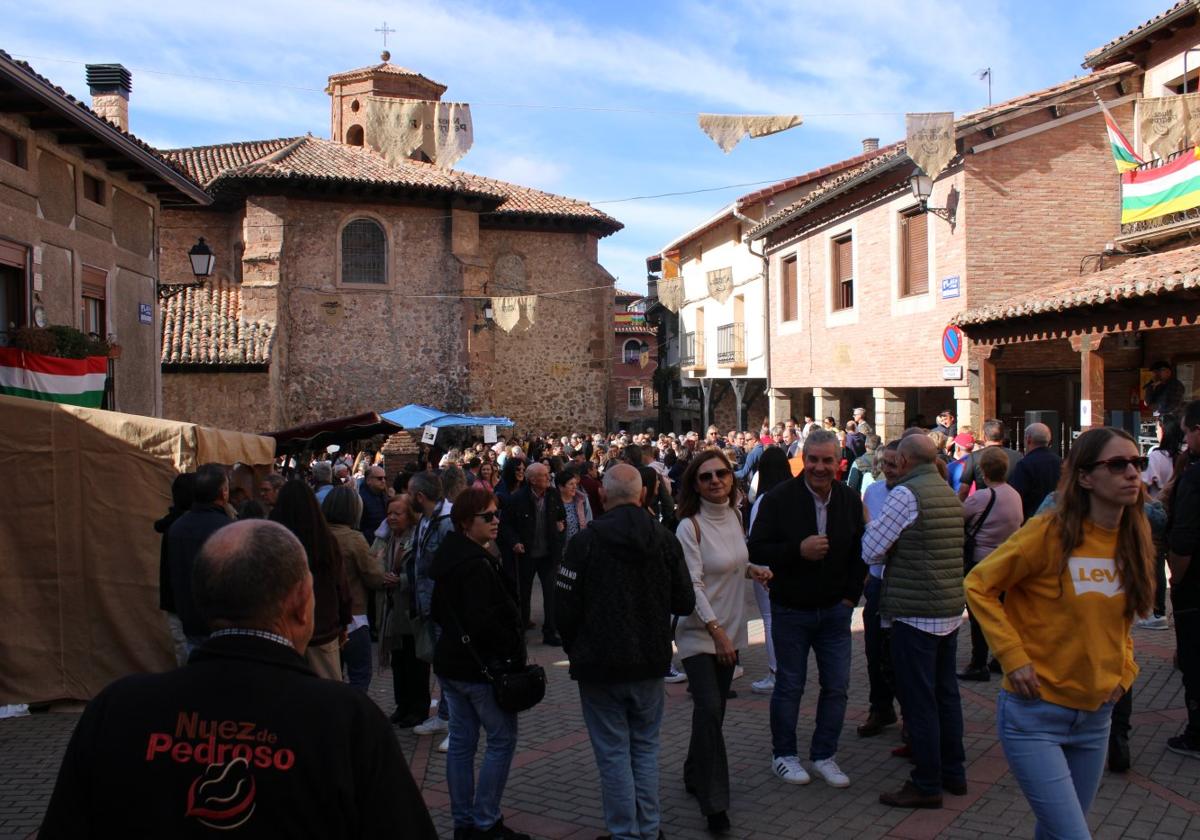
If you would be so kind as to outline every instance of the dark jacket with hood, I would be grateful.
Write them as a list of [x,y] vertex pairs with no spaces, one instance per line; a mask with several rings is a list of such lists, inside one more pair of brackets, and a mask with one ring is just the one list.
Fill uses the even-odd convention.
[[570,661],[570,676],[578,681],[612,683],[661,678],[668,670],[672,653],[671,615],[687,616],[695,607],[694,591],[678,539],[636,504],[623,504],[609,510],[569,540],[559,572],[554,602],[557,626]]
[[432,598],[432,618],[442,630],[435,647],[433,670],[440,677],[470,682],[485,682],[486,678],[475,658],[460,639],[465,632],[470,638],[471,648],[489,668],[499,667],[514,670],[524,666],[526,654],[521,613],[516,591],[508,577],[502,574],[497,560],[481,546],[455,529],[446,535],[432,561],[429,575],[434,583]]

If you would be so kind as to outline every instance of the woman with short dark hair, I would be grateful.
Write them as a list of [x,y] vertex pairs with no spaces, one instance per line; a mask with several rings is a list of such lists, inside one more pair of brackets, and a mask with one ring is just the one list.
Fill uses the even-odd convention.
[[[435,649],[433,668],[442,685],[444,702],[449,703],[449,743],[446,768],[455,838],[528,838],[504,826],[500,804],[517,743],[517,715],[499,708],[489,676],[482,668],[516,670],[525,666],[526,654],[520,607],[515,589],[486,547],[496,539],[499,522],[498,503],[493,494],[480,488],[467,488],[454,499],[450,516],[455,529],[445,537],[433,560],[429,574],[434,581],[432,618],[443,629]],[[480,727],[486,732],[487,744],[477,780],[474,771]]]

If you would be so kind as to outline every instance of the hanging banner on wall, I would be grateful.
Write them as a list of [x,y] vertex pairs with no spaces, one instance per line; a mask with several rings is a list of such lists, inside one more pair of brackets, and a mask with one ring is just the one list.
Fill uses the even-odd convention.
[[683,279],[679,277],[665,278],[657,280],[657,287],[659,300],[663,307],[674,313],[679,312],[683,302]]
[[537,309],[537,295],[493,297],[492,302],[494,322],[506,332],[522,332],[532,328],[536,321]]
[[906,146],[909,157],[928,176],[935,179],[956,155],[954,112],[906,113]]
[[1136,101],[1136,124],[1139,129],[1142,144],[1158,157],[1165,158],[1169,155],[1197,142],[1194,126],[1200,114],[1200,94],[1191,94],[1141,98]]
[[698,119],[700,128],[727,154],[748,134],[752,139],[788,130],[803,123],[803,117],[798,114],[772,115],[725,115],[701,113]]

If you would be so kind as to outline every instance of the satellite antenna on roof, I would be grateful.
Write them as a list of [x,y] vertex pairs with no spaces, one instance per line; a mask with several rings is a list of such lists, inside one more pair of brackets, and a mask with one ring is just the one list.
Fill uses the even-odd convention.
[[976,78],[983,82],[984,79],[988,79],[988,107],[991,108],[991,67],[984,67],[983,70],[976,70]]

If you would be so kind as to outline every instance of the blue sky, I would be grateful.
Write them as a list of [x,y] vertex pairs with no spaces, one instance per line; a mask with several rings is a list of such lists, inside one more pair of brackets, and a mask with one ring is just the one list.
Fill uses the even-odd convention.
[[[326,0],[166,2],[159,0],[0,2],[5,24],[0,46],[85,101],[84,62],[121,62],[132,70],[131,131],[160,148],[302,134],[329,135],[329,99],[322,91],[329,74],[377,62],[382,37],[373,31],[387,20],[392,60],[449,86],[445,99],[472,103],[476,145],[457,167],[598,203],[627,227],[601,242],[601,260],[625,288],[645,289],[644,258],[752,187],[633,201],[612,200],[783,179],[860,152],[861,138],[901,139],[904,111],[949,110],[961,113],[987,104],[987,88],[974,71],[991,66],[995,102],[1080,75],[1082,54],[1170,7],[1170,0],[1065,2],[913,0],[854,4],[807,0],[722,0],[718,2],[480,3],[351,2]],[[778,136],[744,141],[727,156],[696,127],[696,113],[801,113],[806,124]]]

